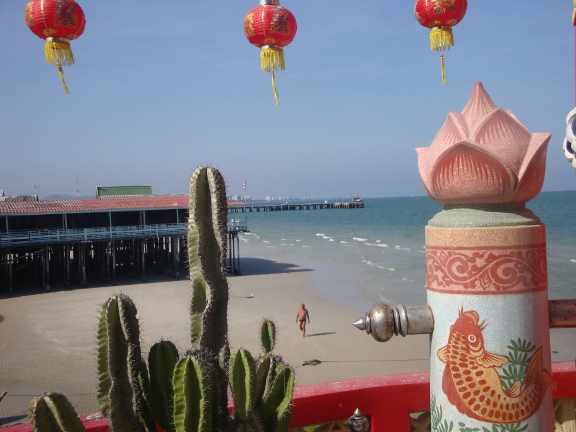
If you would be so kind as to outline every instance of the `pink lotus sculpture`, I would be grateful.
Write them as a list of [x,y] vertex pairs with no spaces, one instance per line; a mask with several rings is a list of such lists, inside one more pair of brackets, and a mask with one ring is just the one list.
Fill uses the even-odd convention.
[[417,148],[419,170],[425,188],[430,197],[444,205],[523,204],[537,195],[541,190],[544,179],[546,160],[546,151],[551,133],[532,133],[518,121],[512,112],[499,109],[486,92],[482,84],[478,82],[475,85],[469,101],[461,113],[450,112],[444,124],[428,148]]

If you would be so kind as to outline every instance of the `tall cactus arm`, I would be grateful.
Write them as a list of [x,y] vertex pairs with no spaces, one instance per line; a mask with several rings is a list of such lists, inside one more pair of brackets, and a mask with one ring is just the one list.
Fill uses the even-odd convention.
[[173,400],[173,389],[172,380],[175,366],[179,358],[178,351],[175,345],[170,341],[166,340],[162,340],[152,346],[149,353],[150,387],[151,387],[149,401],[150,407],[156,419],[165,432],[173,432],[174,428],[172,422]]
[[225,274],[225,263],[227,247],[227,207],[225,185],[222,175],[216,168],[200,167],[194,171],[191,179],[189,201],[188,254],[193,290],[191,306],[191,334],[193,347],[207,349],[214,353],[220,353],[227,344],[227,320],[228,286]]
[[[188,236],[188,248],[189,264],[192,283],[191,318],[191,336],[193,348],[211,353],[214,358],[218,359],[218,366],[214,369],[215,378],[211,397],[214,402],[214,415],[215,422],[226,418],[229,349],[228,340],[227,310],[228,306],[228,285],[225,273],[225,265],[227,246],[227,208],[225,184],[222,176],[217,169],[210,167],[200,167],[195,170],[190,181]],[[214,424],[215,429],[221,428],[221,424]]]
[[212,411],[211,402],[209,398],[209,388],[211,387],[209,366],[202,361],[190,356],[188,356],[178,361],[174,370],[173,380],[174,394],[174,426],[176,432],[206,432],[211,431],[212,423]]
[[59,393],[46,393],[41,396],[35,398],[30,402],[29,413],[33,427],[35,432],[85,432],[85,429],[75,410],[67,398],[63,395]]
[[229,382],[233,397],[236,414],[242,422],[247,422],[254,407],[256,388],[256,368],[254,360],[250,352],[244,349],[239,349],[234,351],[230,358],[229,367]]

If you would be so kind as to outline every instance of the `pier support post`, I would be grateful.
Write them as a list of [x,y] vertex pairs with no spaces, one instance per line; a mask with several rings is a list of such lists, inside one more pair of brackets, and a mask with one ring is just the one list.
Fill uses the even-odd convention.
[[111,283],[112,285],[116,285],[116,242],[113,240],[111,243],[111,258],[112,262],[111,267]]
[[88,287],[87,286],[86,261],[86,256],[85,243],[81,243],[80,245],[79,256],[80,274],[81,280],[81,286],[84,288]]
[[70,258],[71,260],[70,253],[70,244],[66,243],[64,248],[65,270],[65,284],[66,288],[70,288],[71,285],[70,280]]
[[12,294],[13,292],[13,266],[14,256],[10,248],[9,247],[8,252],[8,285],[9,293]]
[[46,245],[44,251],[44,259],[45,269],[44,267],[45,274],[45,278],[44,282],[45,290],[46,292],[50,292],[51,289],[50,284],[50,252],[49,247],[50,246]]
[[141,269],[141,279],[144,283],[146,280],[146,261],[145,257],[146,247],[146,240],[143,239],[138,242],[139,244],[140,253]]
[[173,237],[171,238],[172,248],[172,257],[173,261],[172,265],[173,269],[173,275],[174,279],[179,279],[179,248],[180,244],[179,243],[179,237]]

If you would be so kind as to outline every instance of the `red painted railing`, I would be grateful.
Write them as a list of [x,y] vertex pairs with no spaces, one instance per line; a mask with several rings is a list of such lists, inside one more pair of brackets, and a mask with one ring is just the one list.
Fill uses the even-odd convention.
[[[428,373],[415,373],[410,374],[384,375],[301,386],[296,387],[291,427],[295,427],[325,423],[349,418],[357,408],[370,419],[371,431],[386,432],[410,432],[410,413],[430,410],[429,390],[430,386]],[[576,366],[570,362],[553,363],[553,399],[576,398]],[[108,423],[99,414],[81,417],[88,432],[109,432]],[[31,424],[0,428],[0,432],[32,432]]]

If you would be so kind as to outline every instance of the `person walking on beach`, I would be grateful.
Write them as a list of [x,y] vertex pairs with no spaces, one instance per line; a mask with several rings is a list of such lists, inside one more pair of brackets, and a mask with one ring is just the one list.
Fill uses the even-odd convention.
[[310,322],[310,318],[308,310],[305,308],[305,304],[303,303],[302,303],[300,308],[297,313],[296,320],[296,321],[299,325],[299,327],[302,332],[302,337],[305,337],[306,329],[306,320],[309,324]]

